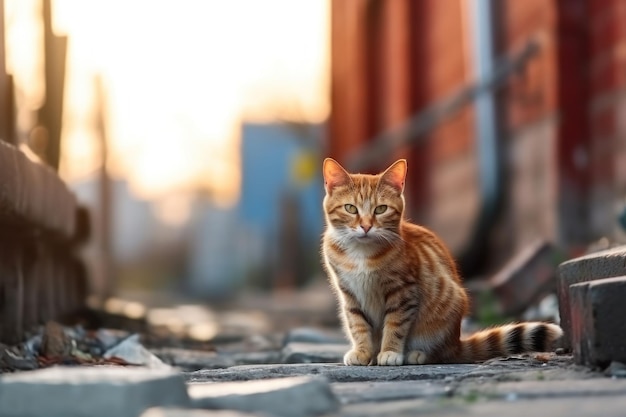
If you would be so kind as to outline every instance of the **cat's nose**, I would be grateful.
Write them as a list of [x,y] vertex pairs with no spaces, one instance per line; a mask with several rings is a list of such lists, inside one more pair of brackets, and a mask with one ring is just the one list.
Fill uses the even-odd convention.
[[359,226],[363,229],[363,230],[366,235],[368,232],[372,227],[371,225],[363,224]]

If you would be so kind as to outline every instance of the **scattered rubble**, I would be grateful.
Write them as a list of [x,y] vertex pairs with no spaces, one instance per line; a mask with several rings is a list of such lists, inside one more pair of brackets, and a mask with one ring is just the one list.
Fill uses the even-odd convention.
[[105,352],[102,358],[109,359],[117,358],[123,360],[129,364],[145,366],[151,368],[162,368],[168,366],[156,356],[144,347],[140,342],[139,335],[135,334],[125,339]]
[[45,324],[40,347],[40,354],[46,357],[67,357],[72,351],[72,340],[66,333],[63,327],[58,322],[50,321]]
[[65,327],[56,322],[50,321],[40,328],[40,331],[29,338],[23,343],[13,346],[0,345],[0,372],[9,372],[39,369],[59,365],[99,365],[122,366],[130,365],[134,363],[116,355],[103,356],[105,352],[120,343],[123,339],[128,337],[128,333],[115,330],[101,329],[97,331],[87,331],[80,327]]

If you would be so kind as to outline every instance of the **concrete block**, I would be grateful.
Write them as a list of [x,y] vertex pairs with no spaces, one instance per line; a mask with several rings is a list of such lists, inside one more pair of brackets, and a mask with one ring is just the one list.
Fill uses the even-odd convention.
[[570,316],[572,328],[572,343],[575,361],[579,364],[591,365],[605,367],[613,361],[626,362],[626,323],[623,319],[626,315],[626,276],[604,279],[570,286]]
[[292,417],[304,417],[332,412],[338,408],[339,404],[331,389],[327,379],[319,377],[296,377],[292,378],[278,378],[259,381],[252,381],[206,384],[193,384],[189,386],[189,393],[194,408],[217,409],[228,409],[249,412],[264,412],[275,416]]
[[587,334],[587,329],[593,326],[588,323],[590,317],[587,304],[587,296],[589,287],[589,283],[572,284],[569,288],[569,297],[570,301],[569,316],[571,344],[571,348],[575,357],[577,362],[582,363],[581,358],[588,357],[589,353],[589,348]]
[[568,349],[572,349],[571,338],[572,329],[570,319],[570,294],[569,289],[570,285],[606,278],[622,276],[626,276],[626,246],[621,246],[616,248],[595,253],[570,260],[561,264],[558,269],[558,283],[557,287],[559,299],[559,309],[561,320],[561,326],[564,331],[564,335],[562,339],[562,346]]
[[185,407],[189,406],[189,399],[184,381],[179,373],[169,370],[153,370],[145,368],[99,367],[55,367],[36,371],[4,375],[0,379],[0,415],[4,417],[33,417],[37,416],[56,417],[136,417],[148,408],[156,406],[172,406]]

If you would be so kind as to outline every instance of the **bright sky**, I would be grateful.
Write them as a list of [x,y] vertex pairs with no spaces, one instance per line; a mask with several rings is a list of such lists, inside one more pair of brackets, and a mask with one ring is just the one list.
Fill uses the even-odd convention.
[[[153,198],[177,189],[198,186],[213,189],[224,203],[237,198],[239,180],[238,147],[241,120],[268,121],[279,119],[296,119],[313,122],[322,122],[329,114],[329,0],[55,0],[55,29],[70,36],[69,42],[63,145],[62,173],[69,181],[82,179],[97,167],[99,150],[93,128],[94,76],[101,73],[107,100],[108,136],[110,140],[110,169],[114,176],[127,179],[138,196]],[[36,45],[41,36],[39,27],[19,16],[36,13],[39,0],[6,0],[8,29],[8,67],[15,74],[18,87],[28,92],[17,100],[34,108],[41,102],[41,89],[34,80],[41,71],[36,49],[17,46]]]

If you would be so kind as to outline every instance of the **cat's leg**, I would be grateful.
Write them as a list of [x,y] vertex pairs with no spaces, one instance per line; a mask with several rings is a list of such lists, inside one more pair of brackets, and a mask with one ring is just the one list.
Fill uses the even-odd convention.
[[383,366],[391,366],[404,364],[404,351],[408,335],[415,319],[417,305],[411,301],[399,300],[399,302],[390,305],[386,308],[384,322],[380,352],[377,358],[378,365]]
[[344,314],[344,318],[345,326],[352,342],[352,348],[344,356],[344,365],[366,366],[372,363],[375,354],[375,350],[373,332],[373,327],[371,321],[358,305],[352,300],[347,300],[342,309]]

